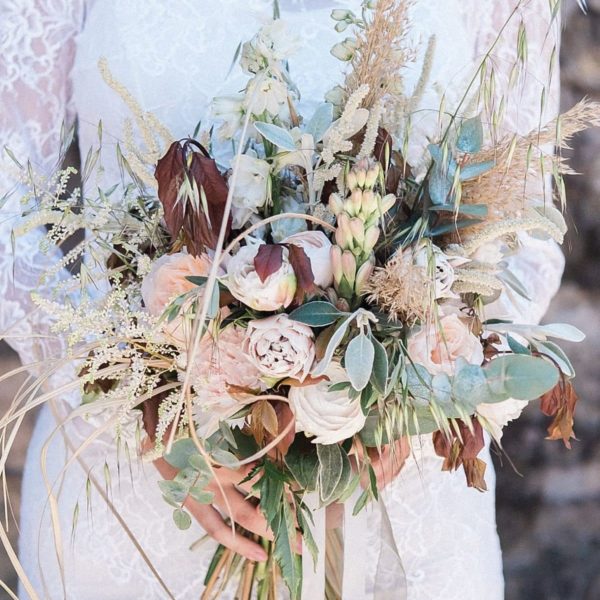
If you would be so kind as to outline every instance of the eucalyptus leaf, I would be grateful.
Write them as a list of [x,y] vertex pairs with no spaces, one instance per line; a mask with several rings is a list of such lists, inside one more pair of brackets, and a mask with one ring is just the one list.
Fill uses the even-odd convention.
[[507,338],[507,342],[511,350],[516,354],[531,355],[531,351],[524,345],[519,342],[512,336],[508,335]]
[[503,395],[506,399],[511,398],[528,401],[537,399],[556,385],[559,378],[559,371],[555,366],[545,359],[531,356],[519,355],[505,355],[493,359],[484,369],[488,383],[493,393],[498,396]]
[[179,440],[175,441],[169,453],[164,455],[164,459],[172,466],[179,470],[184,469],[189,465],[190,456],[199,455],[198,450],[193,440],[189,438]]
[[370,380],[373,368],[375,352],[373,343],[365,333],[361,332],[358,336],[354,337],[347,346],[344,356],[344,362],[346,371],[349,379],[354,389],[358,391],[363,390]]
[[468,164],[461,168],[460,175],[460,180],[465,181],[476,178],[482,175],[492,169],[496,165],[495,161],[491,160],[486,162]]
[[163,495],[170,503],[179,505],[183,503],[189,494],[187,488],[180,483],[169,480],[162,480],[157,483]]
[[476,406],[481,403],[492,403],[506,399],[505,395],[496,393],[491,389],[486,374],[481,366],[467,363],[464,361],[457,363],[457,370],[453,378],[452,385],[452,393],[454,400],[468,412],[473,412]]
[[324,301],[314,301],[302,305],[290,313],[289,317],[294,320],[303,323],[312,327],[324,327],[333,323],[346,313],[341,312],[331,303]]
[[173,519],[176,525],[180,530],[184,530],[188,529],[191,525],[192,521],[190,515],[184,510],[180,508],[176,508],[173,513]]
[[418,405],[428,405],[432,397],[432,376],[423,365],[416,364],[410,364],[412,365],[407,365],[406,370],[407,381],[406,385],[409,393]]
[[214,494],[200,486],[192,486],[189,491],[189,495],[196,501],[201,504],[209,504],[213,503],[214,499]]
[[544,341],[535,343],[536,348],[539,352],[547,355],[555,361],[559,366],[562,372],[568,377],[575,377],[575,372],[574,367],[565,352],[556,344],[550,341]]
[[436,164],[432,170],[432,172],[428,182],[428,189],[431,200],[434,205],[443,205],[447,203],[450,192],[452,188],[452,181],[448,178],[446,170]]
[[285,129],[270,123],[258,122],[254,122],[255,129],[267,140],[282,150],[292,151],[296,151],[296,146],[290,133]]
[[456,147],[459,151],[472,154],[480,151],[483,143],[483,127],[480,115],[464,120],[461,124],[456,142]]

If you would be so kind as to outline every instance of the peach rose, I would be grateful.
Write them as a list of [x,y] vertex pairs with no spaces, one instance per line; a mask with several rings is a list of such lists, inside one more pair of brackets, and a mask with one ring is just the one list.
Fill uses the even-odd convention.
[[203,434],[209,435],[217,430],[219,421],[229,417],[237,412],[243,406],[230,392],[230,385],[252,391],[263,391],[267,385],[260,379],[261,374],[248,355],[242,349],[246,334],[246,329],[235,325],[230,325],[219,331],[217,338],[207,334],[202,338],[192,369],[192,385],[195,393],[194,404],[194,413],[196,422],[202,429]]
[[[150,271],[143,279],[141,289],[143,301],[149,313],[154,316],[161,316],[170,303],[179,296],[191,291],[198,286],[187,280],[187,276],[208,276],[212,262],[209,256],[205,254],[195,257],[186,253],[181,252],[172,254],[164,255],[154,262]],[[164,324],[164,331],[172,341],[179,345],[185,345],[187,337],[191,330],[191,324],[184,314],[185,308],[173,321]],[[202,298],[202,293],[200,289],[198,297]],[[220,269],[219,275],[223,275],[224,271]]]
[[457,358],[461,357],[471,364],[482,365],[484,357],[482,345],[478,339],[455,313],[441,318],[439,322],[440,330],[434,325],[422,329],[408,339],[407,350],[412,361],[423,366],[432,374],[445,373],[451,376],[454,372],[454,365]]

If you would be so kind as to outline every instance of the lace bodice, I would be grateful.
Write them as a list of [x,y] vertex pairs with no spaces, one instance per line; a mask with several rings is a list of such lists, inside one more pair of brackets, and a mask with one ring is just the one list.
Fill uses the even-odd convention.
[[[0,0],[0,147],[8,146],[21,161],[30,160],[38,170],[50,172],[57,166],[62,125],[78,118],[81,156],[95,143],[98,121],[103,121],[104,140],[102,160],[106,182],[118,180],[115,145],[122,135],[124,119],[130,116],[128,107],[103,81],[97,68],[98,58],[105,57],[114,75],[147,111],[153,112],[177,138],[189,135],[199,120],[206,121],[212,96],[237,91],[243,86],[235,70],[225,79],[239,42],[252,36],[260,21],[272,15],[271,0],[180,1],[173,3],[162,0]],[[392,525],[402,539],[399,548],[406,553],[410,598],[461,597],[453,583],[461,577],[472,584],[473,597],[489,597],[484,576],[472,582],[468,553],[477,548],[482,560],[497,553],[493,521],[493,495],[475,497],[464,485],[461,475],[439,474],[439,463],[425,442],[422,460],[409,464],[390,491]],[[437,133],[437,116],[442,96],[449,111],[456,105],[473,73],[515,7],[517,0],[416,0],[411,35],[418,60],[406,70],[406,92],[415,88],[427,45],[435,35],[436,50],[427,87],[413,118],[409,159],[417,163],[429,139]],[[62,343],[50,334],[50,318],[36,310],[29,297],[54,257],[39,252],[40,230],[17,239],[13,249],[10,232],[19,212],[18,192],[11,195],[0,217],[0,330],[27,364],[59,355]],[[527,132],[552,117],[558,106],[558,76],[547,87],[549,58],[556,39],[556,23],[548,36],[547,0],[524,0],[493,51],[488,70],[495,68],[497,102],[515,61],[520,22],[526,22],[529,60],[520,85],[506,105],[505,131]],[[289,66],[305,105],[320,102],[325,92],[342,77],[340,64],[327,50],[342,37],[334,32],[329,15],[332,8],[359,8],[359,0],[280,0],[282,15],[300,35],[304,44]],[[160,545],[172,535],[168,508],[163,507],[151,475],[137,471],[131,488],[124,484],[119,503],[134,531],[155,553],[156,560],[175,564],[163,568],[178,598],[192,597],[197,588],[177,586],[177,570],[186,571],[184,554]],[[559,284],[563,257],[553,244],[524,238],[522,248],[510,261],[518,277],[528,285],[531,301],[506,301],[495,308],[522,322],[540,319]],[[103,542],[90,544],[89,556],[102,556],[114,577],[115,587],[129,585],[128,575],[134,567],[117,559],[132,550],[116,524],[101,521],[96,530]],[[140,582],[130,597],[165,598],[143,563],[137,564]],[[11,159],[5,154],[0,161],[0,198],[21,184]],[[65,497],[75,504],[81,493],[82,474],[62,486]],[[490,557],[487,581],[498,581],[498,562]],[[79,573],[82,589],[93,589],[93,573]],[[25,492],[44,495],[34,474]],[[104,461],[111,447],[102,445],[90,459]],[[197,532],[173,540],[179,549],[192,541]],[[539,116],[541,91],[546,84],[546,114]],[[448,555],[452,563],[426,560],[433,555]],[[26,526],[23,535],[35,537],[39,532],[39,527]],[[49,295],[55,282],[47,280],[40,292]],[[463,536],[459,549],[451,543],[456,534]],[[53,430],[50,416],[40,429]],[[74,504],[64,509],[67,524]]]

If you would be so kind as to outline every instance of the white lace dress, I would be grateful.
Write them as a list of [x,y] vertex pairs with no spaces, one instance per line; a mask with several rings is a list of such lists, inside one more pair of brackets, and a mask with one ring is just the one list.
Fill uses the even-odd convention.
[[[243,83],[235,73],[225,80],[238,43],[254,34],[260,20],[272,16],[271,0],[180,0],[176,3],[163,0],[97,0],[0,0],[0,144],[44,170],[54,169],[62,121],[78,118],[81,155],[95,142],[98,120],[102,120],[105,140],[103,158],[106,180],[118,179],[114,148],[129,109],[102,81],[97,68],[98,57],[105,56],[115,76],[129,89],[145,110],[152,111],[180,138],[190,134],[198,120],[206,118],[211,97],[240,89]],[[160,497],[155,469],[132,460],[131,472],[122,457],[120,475],[111,439],[97,439],[82,455],[92,476],[103,483],[105,471],[111,472],[110,501],[130,529],[129,535],[94,487],[87,498],[85,470],[74,462],[61,481],[58,506],[64,538],[62,552],[65,591],[61,582],[40,463],[42,446],[57,425],[47,406],[41,412],[30,446],[23,486],[20,555],[27,574],[40,598],[79,600],[198,598],[214,545],[210,541],[191,551],[188,547],[203,534],[197,524],[185,533],[173,528],[170,509]],[[494,473],[490,462],[486,479],[491,490],[484,494],[466,487],[463,473],[442,473],[429,439],[423,440],[385,496],[392,526],[406,574],[409,600],[439,599],[490,600],[503,598],[501,555],[495,524]],[[408,89],[415,85],[427,41],[435,34],[436,48],[429,86],[413,121],[411,160],[418,160],[428,140],[435,133],[440,96],[445,93],[448,110],[458,101],[464,86],[513,9],[516,0],[417,0],[412,35],[420,57],[406,75]],[[37,249],[42,232],[34,232],[12,245],[10,231],[19,208],[17,200],[10,200],[0,214],[0,329],[27,365],[59,355],[62,344],[49,334],[49,319],[33,307],[29,294],[52,259]],[[512,21],[494,52],[497,86],[500,90],[515,59],[520,18],[527,23],[530,63],[520,92],[507,106],[506,130],[526,132],[539,124],[540,95],[555,34],[548,35],[547,0],[530,0]],[[318,102],[341,74],[340,63],[329,55],[328,48],[341,37],[334,32],[328,15],[333,7],[358,7],[359,0],[280,0],[282,15],[303,38],[303,47],[289,65],[307,106]],[[532,301],[497,306],[521,321],[539,320],[559,285],[563,257],[554,245],[527,239],[511,263],[528,287]],[[356,551],[356,562],[364,562],[372,576],[378,549],[378,510],[369,513],[369,536]],[[58,441],[52,444],[48,456],[49,481],[60,475],[67,453]],[[9,159],[0,163],[0,197],[18,185]],[[549,109],[542,119],[550,118],[557,105],[556,73],[547,93]],[[76,443],[85,436],[85,423],[69,430]],[[132,537],[157,569],[153,574],[134,544]],[[79,513],[74,539],[70,537],[75,506]],[[391,582],[388,598],[398,597]],[[368,579],[365,599],[373,582]],[[41,292],[53,287],[48,281]]]

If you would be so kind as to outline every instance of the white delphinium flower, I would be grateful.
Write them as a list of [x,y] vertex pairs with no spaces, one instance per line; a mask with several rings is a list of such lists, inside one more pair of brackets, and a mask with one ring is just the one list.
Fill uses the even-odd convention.
[[224,121],[217,131],[219,137],[224,140],[232,138],[242,126],[244,115],[244,95],[236,95],[234,96],[222,96],[214,98],[211,105],[211,113],[214,119]]
[[279,63],[289,58],[300,46],[300,38],[291,31],[285,21],[278,19],[269,22],[261,28],[259,32],[248,42],[243,45],[240,62],[244,72],[255,74],[262,70],[270,68],[277,68]]
[[264,206],[267,200],[269,191],[269,180],[271,167],[268,162],[258,158],[252,150],[247,153],[239,156],[236,165],[234,162],[234,171],[237,166],[235,191],[233,191],[232,210],[233,227],[239,229],[247,222],[252,214],[257,214],[260,208]]
[[288,107],[288,86],[279,79],[259,74],[249,81],[243,103],[244,109],[251,112],[254,116],[261,116],[266,112],[272,117],[281,117],[285,115]]

